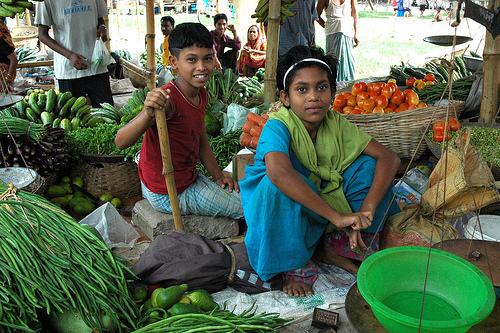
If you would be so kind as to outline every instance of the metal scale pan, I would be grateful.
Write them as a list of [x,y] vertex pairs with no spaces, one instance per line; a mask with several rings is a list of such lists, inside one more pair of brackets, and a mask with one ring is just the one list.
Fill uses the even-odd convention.
[[6,95],[0,95],[0,110],[6,109],[7,108],[15,104],[23,99],[25,97],[18,95],[13,95],[10,94]]
[[[453,46],[453,40],[454,36],[452,35],[437,35],[435,36],[424,37],[426,38],[422,39],[426,42],[433,43],[431,44],[442,46]],[[456,36],[456,40],[455,45],[457,45],[469,42],[473,40],[473,38],[465,36]]]

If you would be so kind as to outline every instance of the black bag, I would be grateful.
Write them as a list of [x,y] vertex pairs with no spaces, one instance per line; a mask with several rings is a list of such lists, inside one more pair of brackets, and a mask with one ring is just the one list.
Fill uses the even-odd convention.
[[158,236],[141,256],[131,270],[145,283],[151,285],[159,284],[165,287],[187,283],[189,290],[205,289],[211,293],[222,290],[229,285],[238,291],[250,294],[282,289],[283,282],[280,274],[269,281],[263,282],[249,264],[245,243],[231,243],[226,245],[183,230],[178,230],[165,235]]

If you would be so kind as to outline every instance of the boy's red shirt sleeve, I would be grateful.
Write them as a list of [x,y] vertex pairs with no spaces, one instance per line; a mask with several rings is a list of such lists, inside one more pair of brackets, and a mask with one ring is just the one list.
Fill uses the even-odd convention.
[[[163,87],[171,90],[171,96],[172,114],[167,121],[168,133],[175,181],[177,192],[181,193],[194,182],[197,176],[197,171],[196,166],[199,159],[199,155],[201,135],[206,135],[203,131],[203,127],[205,115],[205,110],[208,98],[206,89],[202,88],[199,93],[200,99],[200,105],[195,105],[191,104],[173,81]],[[141,149],[138,168],[139,176],[142,182],[150,191],[160,194],[168,194],[164,175],[162,173],[163,165],[158,134],[156,125],[146,131]]]

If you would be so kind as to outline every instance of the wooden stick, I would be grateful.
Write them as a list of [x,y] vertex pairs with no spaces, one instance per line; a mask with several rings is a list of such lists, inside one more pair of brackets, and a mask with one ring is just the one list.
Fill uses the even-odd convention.
[[166,118],[164,110],[155,109],[155,114],[158,134],[163,164],[163,172],[167,186],[167,189],[169,197],[176,230],[183,229],[183,224],[179,204],[175,183],[173,167],[171,157]]
[[[184,229],[178,200],[171,157],[166,118],[165,111],[156,109],[155,114],[163,165],[163,172],[166,183],[176,230]],[[155,36],[154,17],[154,0],[146,0],[147,35],[146,42],[147,42],[148,68],[152,70],[152,75],[148,79],[147,86],[151,89],[156,87],[155,73],[154,40]]]

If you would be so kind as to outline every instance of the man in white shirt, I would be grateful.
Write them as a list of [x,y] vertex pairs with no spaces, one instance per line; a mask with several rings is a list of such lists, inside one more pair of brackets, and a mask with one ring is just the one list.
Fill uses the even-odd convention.
[[[99,107],[102,102],[113,103],[107,67],[99,67],[94,72],[90,65],[96,39],[107,40],[107,31],[103,17],[107,15],[107,6],[104,0],[45,0],[38,4],[35,21],[38,26],[39,40],[55,51],[54,58],[54,70],[61,92],[70,91],[76,97],[89,95],[93,107]],[[49,27],[52,27],[54,37],[49,36]]]

